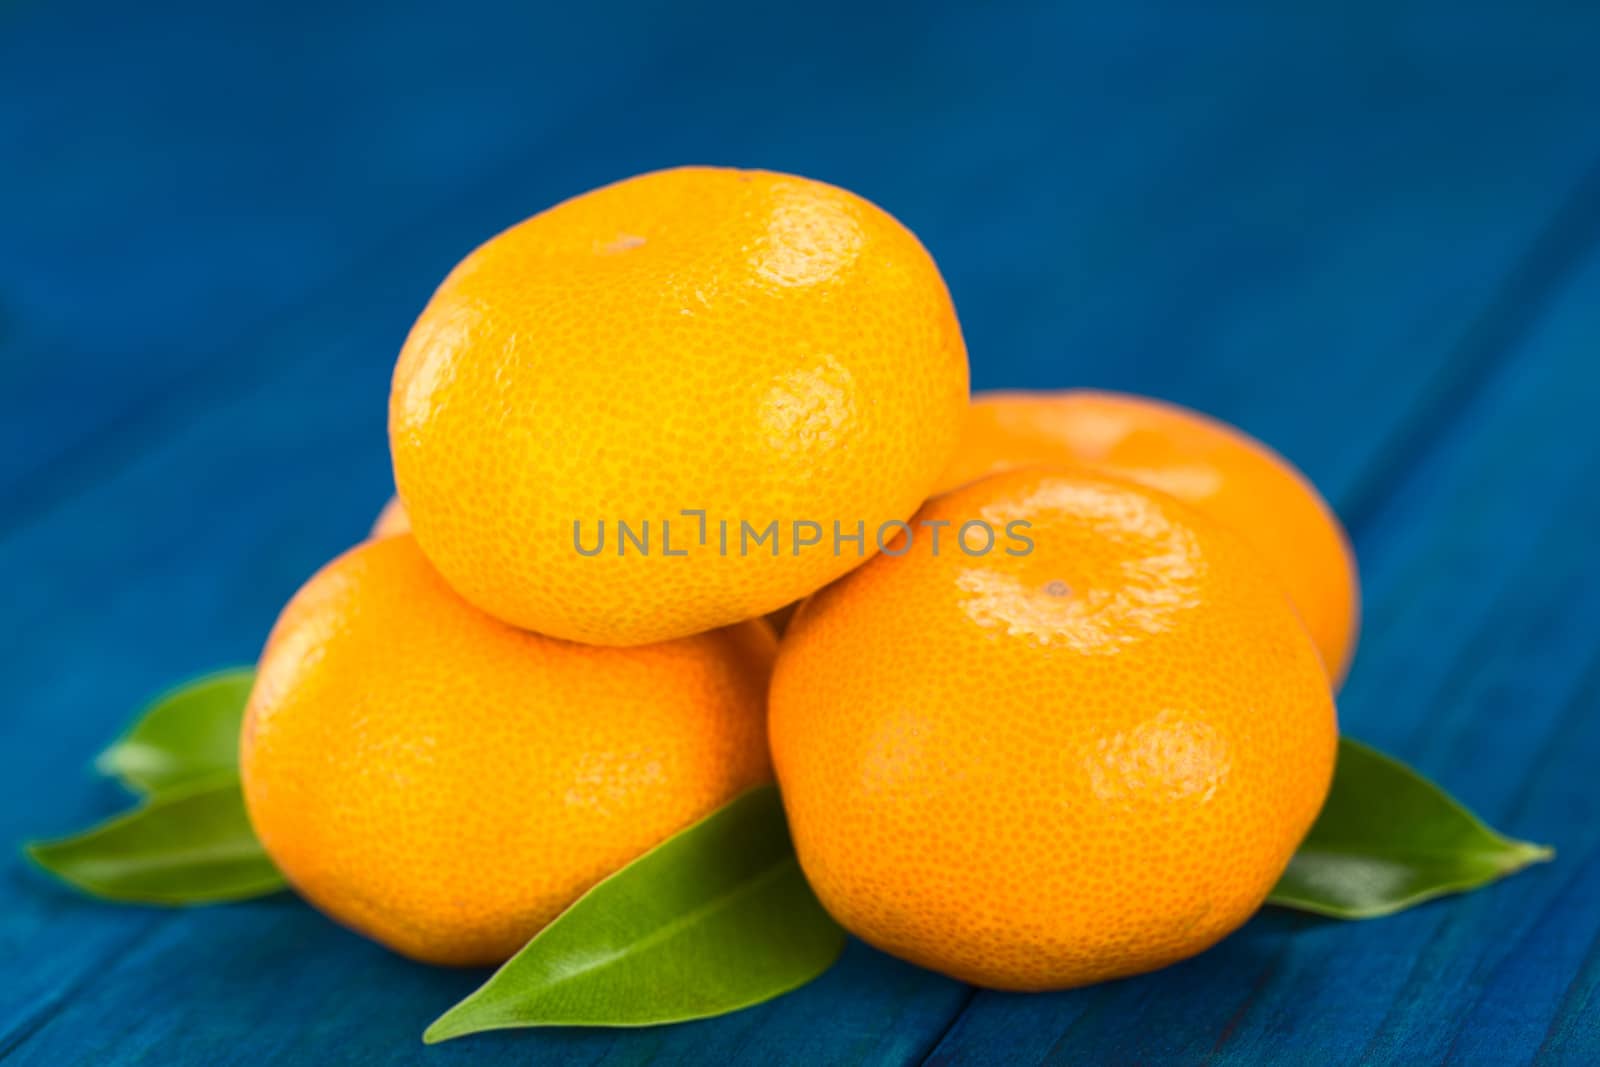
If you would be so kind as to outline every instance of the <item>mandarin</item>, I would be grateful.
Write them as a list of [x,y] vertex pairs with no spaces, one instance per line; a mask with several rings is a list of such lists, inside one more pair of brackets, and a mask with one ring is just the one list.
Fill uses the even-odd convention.
[[368,536],[373,540],[411,531],[409,518],[398,497],[391,497],[380,511]]
[[363,543],[326,566],[295,595],[277,622],[259,664],[242,731],[240,764],[249,817],[263,847],[295,889],[331,917],[414,959],[441,964],[484,965],[502,962],[588,888],[666,838],[771,776],[764,726],[764,696],[776,640],[759,620],[661,644],[622,649],[578,645],[514,629],[472,608],[449,589],[406,534]]
[[[851,932],[894,955],[980,986],[1016,990],[1059,989],[1152,970],[1202,951],[1244,922],[1263,902],[1318,813],[1331,781],[1337,737],[1333,699],[1314,646],[1281,588],[1234,532],[1165,493],[1092,473],[1032,469],[996,474],[928,502],[896,545],[804,602],[782,641],[772,686],[769,728],[774,761],[801,864],[824,906]],[[980,528],[960,534],[973,521],[997,531],[991,551]]]
[[990,473],[1032,464],[1085,466],[1167,491],[1233,528],[1255,547],[1286,588],[1309,628],[1335,686],[1344,679],[1357,641],[1360,595],[1355,561],[1347,536],[1335,515],[1305,476],[1268,446],[1233,427],[1189,409],[1150,398],[1088,390],[1056,392],[996,392],[974,396],[956,457],[940,481],[940,492]]
[[[797,523],[872,529],[913,514],[953,455],[967,401],[967,356],[953,306],[935,263],[909,230],[879,208],[842,188],[784,174],[698,167],[646,174],[581,195],[513,227],[472,252],[445,280],[412,328],[395,369],[390,404],[390,442],[397,487],[423,551],[462,596],[503,621],[553,636],[604,645],[630,645],[684,636],[770,612],[813,591],[860,561],[854,555],[801,544]],[[745,527],[772,540],[743,538]]]

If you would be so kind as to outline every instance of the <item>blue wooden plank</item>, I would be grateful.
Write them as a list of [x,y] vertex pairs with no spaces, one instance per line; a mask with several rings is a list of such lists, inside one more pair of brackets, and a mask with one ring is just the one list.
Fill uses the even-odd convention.
[[1528,1059],[1543,1045],[1575,1063],[1600,1057],[1600,1017],[1591,1001],[1600,935],[1600,802],[1590,785],[1600,740],[1600,579],[1591,558],[1600,523],[1600,438],[1580,430],[1600,389],[1591,343],[1600,327],[1600,248],[1568,283],[1556,311],[1516,348],[1421,461],[1393,482],[1381,508],[1354,534],[1367,569],[1366,651],[1340,702],[1344,728],[1409,758],[1509,832],[1557,844],[1560,862],[1479,894],[1369,923],[1345,924],[1268,913],[1209,954],[1164,973],[1040,999],[981,993],[932,1058],[953,1063],[1000,1048],[1015,1056],[1136,1061],[1169,1057],[1248,1063],[1310,1058],[1318,1062],[1496,1062]]
[[[289,379],[217,409],[63,510],[62,523],[31,525],[12,535],[7,558],[58,563],[39,572],[8,572],[23,633],[75,635],[72,647],[39,641],[17,665],[31,718],[14,740],[32,746],[33,759],[0,785],[0,828],[7,838],[66,829],[108,808],[104,791],[89,790],[83,775],[60,776],[113,734],[120,715],[114,706],[88,702],[107,677],[143,679],[115,698],[125,707],[181,665],[251,658],[277,608],[317,560],[358,537],[383,493],[350,494],[351,484],[381,485],[383,446],[381,404],[348,409],[348,398],[382,391],[383,367],[361,366],[360,340],[323,349],[303,367],[328,371]],[[164,914],[155,933],[128,950],[128,924],[150,924],[149,914],[73,900],[40,878],[17,878],[19,907],[0,916],[0,935],[26,952],[45,952],[65,929],[74,929],[75,948],[61,962],[12,982],[24,1000],[10,1022],[23,1061],[98,1060],[105,1049],[82,1043],[108,1003],[141,1006],[112,1033],[119,1048],[156,1048],[180,1033],[190,1046],[225,1040],[227,1025],[193,1033],[194,1009],[256,1026],[255,1044],[239,1054],[258,1055],[264,1043],[313,1058],[324,1035],[287,1022],[269,1039],[256,997],[283,1004],[286,983],[305,1010],[340,1002],[376,1059],[412,1051],[422,1026],[480,978],[421,968],[366,946],[298,907]],[[649,1036],[649,1047],[691,1063],[707,1048],[763,1048],[768,1034],[783,1031],[790,1050],[855,1048],[863,1058],[911,1059],[937,1035],[964,997],[962,986],[858,948],[830,978],[758,1012]],[[505,1055],[554,1061],[643,1056],[637,1041],[616,1035],[541,1035],[533,1046],[504,1037]],[[250,985],[206,983],[212,955],[195,956],[195,945],[226,945],[229,958],[264,952]],[[199,975],[166,1017],[150,1011],[149,975]],[[91,530],[112,558],[58,556],[60,529]],[[321,411],[320,430],[287,440],[271,412],[297,406]],[[63,599],[61,577],[71,559],[78,590],[105,586],[92,616],[82,617],[84,598]],[[330,539],[331,512],[305,513],[306,500],[333,504],[347,519],[340,539]],[[70,664],[91,654],[98,673],[74,673]],[[58,991],[87,985],[96,993],[71,999]],[[267,946],[299,945],[293,958]],[[820,1015],[837,1021],[825,1030],[812,1025]],[[204,502],[233,499],[215,511]],[[196,568],[195,552],[212,562]]]
[[[1560,23],[1408,25],[1356,12],[1342,34],[1312,20],[1206,19],[1137,9],[1093,21],[1065,12],[933,13],[909,41],[901,21],[857,11],[837,41],[825,15],[792,31],[787,52],[736,47],[769,25],[758,11],[613,52],[617,70],[556,95],[550,123],[529,122],[528,94],[562,88],[531,65],[481,74],[470,60],[428,68],[432,27],[415,10],[376,30],[346,10],[304,43],[273,27],[178,10],[195,21],[201,59],[111,15],[106,36],[146,45],[155,61],[124,65],[102,39],[89,42],[137,89],[142,69],[177,70],[176,85],[255,92],[243,130],[201,139],[215,113],[166,121],[161,97],[134,96],[100,138],[155,122],[155,145],[193,167],[218,152],[220,204],[264,203],[268,230],[314,202],[317,226],[280,253],[271,234],[225,228],[211,245],[206,215],[161,192],[171,172],[121,153],[127,223],[51,260],[46,228],[2,280],[15,325],[5,367],[23,486],[0,557],[19,634],[2,654],[18,714],[1,721],[0,827],[7,837],[68,827],[111,804],[70,768],[110,735],[137,699],[186,670],[252,656],[275,609],[311,568],[358,535],[385,492],[381,397],[391,352],[426,288],[460,250],[509,219],[603,178],[682,158],[764,162],[835,178],[877,197],[911,221],[946,265],[969,331],[979,385],[1090,383],[1142,387],[1208,406],[1265,434],[1335,488],[1357,484],[1429,410],[1435,385],[1453,377],[1475,322],[1597,150],[1586,107],[1594,88],[1579,35]],[[218,1060],[326,1053],[357,1062],[415,1053],[414,1029],[469,980],[404,964],[290,906],[153,917],[76,901],[13,871],[0,936],[31,961],[0,1007],[22,1059],[53,1063],[190,1048]],[[764,1010],[678,1030],[626,1035],[528,1034],[428,1053],[524,1059],[765,1058],[787,1051],[796,1061],[910,1060],[940,1035],[961,989],[858,948],[826,981]],[[1151,994],[1187,1035],[1249,998],[1259,971],[1198,961]],[[1407,627],[1368,635],[1368,656],[1386,676],[1406,645],[1471,641],[1471,612],[1408,617],[1408,586],[1379,574]],[[313,86],[356,70],[375,87],[325,108],[295,85],[281,115],[255,82],[286,49],[308,56]],[[65,130],[118,99],[64,61],[41,110]],[[459,156],[412,161],[367,129],[431,102],[441,111],[409,149],[424,156],[437,133],[460,136]],[[42,4],[20,10],[64,47],[75,40],[87,9]],[[427,185],[387,195],[346,144],[389,167],[434,167]],[[337,161],[279,194],[268,148]],[[129,283],[157,304],[114,307],[132,318],[80,315],[85,301]],[[230,289],[207,277],[219,254],[267,242]],[[1418,519],[1377,509],[1363,552],[1404,537]],[[1583,997],[1575,997],[1551,1048],[1584,1051]],[[85,157],[40,172],[39,187],[72,180],[96,189]],[[484,78],[479,112],[451,101],[452,78]],[[1116,1009],[1082,1024],[1080,1039],[1138,1017]],[[55,353],[56,361],[15,378],[17,351]],[[815,55],[836,57],[847,73],[816,85]],[[1494,539],[1479,533],[1454,560],[1474,566]],[[1281,1051],[1252,1030],[1252,1008],[1235,1025],[1241,1041]],[[1281,1010],[1302,1035],[1317,1022],[1287,1000]],[[1392,986],[1410,957],[1379,953]],[[1468,366],[1465,398],[1499,352]],[[1305,936],[1338,945],[1342,928],[1314,926]],[[1048,1030],[1036,1022],[999,1035],[1021,1041]],[[477,132],[432,129],[467,113]],[[241,37],[258,32],[269,42],[255,60]],[[727,84],[766,84],[769,93],[728,93]],[[1424,556],[1438,530],[1408,543]]]
[[[23,210],[6,212],[0,233],[0,294],[10,325],[5,369],[23,386],[5,399],[0,475],[9,481],[46,467],[52,491],[65,473],[91,478],[95,462],[118,450],[120,427],[167,419],[194,401],[195,387],[251,372],[223,356],[336,278],[360,286],[385,247],[461,198],[483,174],[513,166],[536,204],[561,191],[562,168],[542,159],[584,160],[558,138],[589,121],[599,128],[673,60],[643,19],[621,19],[597,5],[572,5],[555,25],[537,5],[496,5],[494,33],[468,11],[444,18],[434,3],[386,3],[381,18],[364,4],[223,5],[184,2],[143,9],[103,3],[5,5],[0,36],[0,143],[9,146],[0,191]],[[453,257],[413,259],[406,290],[420,301]],[[605,63],[570,45],[573,37],[607,42]],[[479,239],[505,220],[503,214],[468,231]]]
[[[1570,17],[1406,22],[1383,7],[1326,19],[1201,16],[1145,4],[1118,11],[931,12],[912,35],[892,12],[848,10],[849,35],[835,33],[837,9],[783,27],[785,49],[751,48],[772,32],[759,12],[728,13],[674,34],[600,6],[572,8],[557,20],[519,4],[438,21],[426,5],[402,5],[374,24],[361,7],[319,6],[283,18],[194,4],[147,14],[56,4],[19,7],[27,31],[0,38],[0,67],[12,81],[0,126],[29,148],[4,191],[29,207],[0,241],[0,281],[22,351],[7,363],[22,378],[0,427],[0,483],[20,478],[19,502],[75,491],[123,451],[127,434],[180,419],[212,390],[273,372],[258,335],[281,315],[370,286],[420,297],[460,249],[550,200],[623,173],[690,158],[783,166],[840,180],[894,205],[944,258],[976,353],[980,386],[1038,377],[1153,388],[1245,416],[1269,438],[1292,438],[1298,405],[1321,398],[1358,404],[1385,381],[1350,373],[1315,390],[1270,391],[1258,378],[1260,363],[1293,358],[1307,323],[1331,350],[1446,350],[1431,331],[1453,329],[1455,305],[1481,298],[1591,153],[1586,120],[1596,81]],[[1375,270],[1426,271],[1427,294],[1376,284]],[[604,40],[609,61],[596,65],[573,42]],[[1316,476],[1354,458],[1307,455]],[[1359,316],[1328,295],[1362,293]],[[816,54],[836,62],[834,77],[816,77]],[[282,56],[293,55],[298,77],[275,77]]]
[[[318,915],[287,899],[210,911],[187,924],[170,923],[99,973],[93,992],[64,1004],[16,1054],[21,1063],[165,1061],[180,1053],[190,1062],[212,1064],[282,1062],[399,1063],[724,1063],[914,1062],[964,998],[963,987],[852,943],[843,962],[817,983],[783,1000],[721,1020],[640,1031],[573,1029],[482,1036],[430,1048],[420,1044],[421,1027],[481,982],[483,974],[405,964],[371,942],[331,928]],[[196,1026],[198,1004],[208,1004],[205,1026]],[[107,1005],[134,1005],[141,1010],[107,1012]],[[292,989],[271,976],[295,975]]]

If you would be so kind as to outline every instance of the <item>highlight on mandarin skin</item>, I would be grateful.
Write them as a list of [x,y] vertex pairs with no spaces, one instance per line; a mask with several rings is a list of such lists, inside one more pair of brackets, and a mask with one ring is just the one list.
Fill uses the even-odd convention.
[[[1087,354],[996,349],[993,307],[974,357],[1054,388],[970,394],[968,345],[940,262],[892,209],[831,182],[773,171],[686,166],[627,177],[550,205],[526,202],[497,234],[475,234],[398,342],[392,376],[363,402],[387,405],[389,465],[346,499],[307,501],[277,518],[296,537],[211,547],[249,563],[250,589],[276,589],[277,618],[252,616],[256,661],[195,676],[152,700],[94,764],[134,795],[126,811],[78,833],[26,846],[39,870],[94,898],[139,905],[225,904],[284,894],[284,905],[185,922],[221,937],[179,983],[152,969],[160,1006],[208,994],[221,959],[234,997],[269,956],[309,960],[307,987],[394,1005],[438,1001],[405,1031],[429,1044],[516,1029],[527,1053],[673,1058],[840,1059],[829,1026],[850,1029],[851,1060],[922,1054],[960,1062],[969,1032],[939,1013],[1001,1005],[1013,1021],[1066,1002],[970,997],[973,989],[1034,993],[1134,980],[1083,1004],[1155,1004],[1163,1020],[1200,1015],[1183,991],[1210,984],[1239,994],[1197,1047],[1212,1055],[1284,958],[1309,975],[1295,937],[1366,944],[1337,923],[1376,919],[1495,883],[1554,856],[1549,848],[1498,833],[1420,772],[1341,732],[1337,695],[1356,648],[1361,598],[1350,538],[1313,481],[1271,446],[1218,418],[1152,397],[1068,388]],[[338,996],[299,1041],[338,1039],[328,1058],[368,1059],[337,1020]],[[197,573],[209,625],[259,600],[216,596]],[[790,1016],[757,1013],[839,966]],[[809,1044],[777,1047],[768,1023],[804,1017]],[[178,960],[177,941],[139,948],[136,928],[125,941],[142,963]],[[291,568],[328,515],[350,524]],[[1013,1041],[988,1058],[1075,1058]],[[1321,916],[1319,924],[1251,921],[1272,907]],[[697,1020],[688,1046],[645,1029]],[[818,1007],[841,995],[861,1002],[855,1020]],[[57,1039],[68,1010],[18,1040]],[[1345,724],[1373,723],[1374,709],[1346,703]],[[950,275],[968,286],[991,260]],[[1186,960],[1177,978],[1137,981]],[[1316,470],[1296,440],[1275,442]],[[477,968],[471,980],[423,968]]]

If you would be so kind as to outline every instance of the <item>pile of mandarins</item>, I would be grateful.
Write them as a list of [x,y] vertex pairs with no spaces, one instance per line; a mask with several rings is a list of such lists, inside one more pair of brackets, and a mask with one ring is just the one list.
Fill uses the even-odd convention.
[[[780,174],[691,167],[633,178],[562,203],[489,240],[452,270],[410,331],[393,376],[388,428],[398,495],[368,541],[323,567],[285,607],[262,656],[241,742],[249,818],[269,854],[298,891],[334,918],[419,961],[480,965],[503,961],[597,881],[775,773],[804,872],[828,911],[855,935],[905,959],[990,988],[1053,989],[1154,969],[1211,946],[1258,908],[1316,816],[1330,783],[1337,739],[1333,697],[1355,643],[1358,586],[1344,534],[1313,488],[1281,458],[1235,429],[1159,401],[1093,392],[968,395],[967,350],[936,263],[908,230],[876,206],[835,186]],[[784,633],[764,617],[800,602]]]

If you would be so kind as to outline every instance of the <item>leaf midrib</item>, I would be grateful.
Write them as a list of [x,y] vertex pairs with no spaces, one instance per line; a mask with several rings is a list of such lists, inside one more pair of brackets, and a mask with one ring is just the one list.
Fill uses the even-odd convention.
[[[261,846],[253,841],[242,841],[218,847],[184,847],[147,854],[154,858],[159,858],[159,867],[198,860],[220,863],[244,860],[259,859],[270,862]],[[131,866],[157,866],[158,864],[120,858],[110,859],[92,859],[81,861],[85,867],[114,868],[123,868]]]
[[625,957],[637,954],[670,939],[702,918],[751,894],[785,873],[786,869],[797,866],[794,856],[785,856],[755,877],[744,880],[732,889],[716,896],[661,925],[643,937],[631,942],[625,947],[598,957],[587,957],[582,965],[541,983],[542,988],[555,988],[604,968]]
[[1551,854],[1547,847],[1521,842],[1507,842],[1497,849],[1479,848],[1463,849],[1352,845],[1301,847],[1296,853],[1296,858],[1310,854],[1328,854],[1343,858],[1391,860],[1397,862],[1421,860],[1436,862],[1471,860],[1478,860],[1495,867],[1503,867],[1507,859],[1531,862],[1546,858]]

